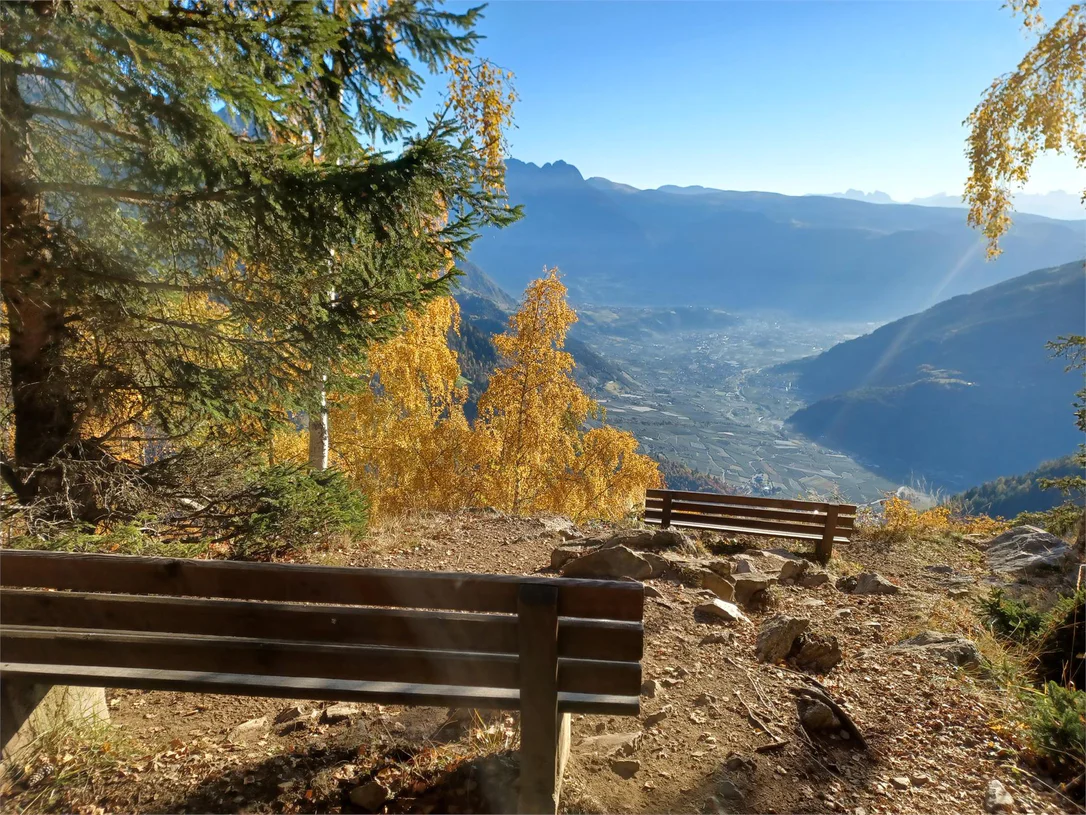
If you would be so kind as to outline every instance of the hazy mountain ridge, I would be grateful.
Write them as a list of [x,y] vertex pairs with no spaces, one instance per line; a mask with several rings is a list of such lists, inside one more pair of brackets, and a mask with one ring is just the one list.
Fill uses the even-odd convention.
[[1062,334],[1078,333],[1086,323],[1086,277],[1082,261],[1033,272],[945,302],[832,348],[819,355],[776,367],[769,373],[789,379],[813,403],[793,414],[788,423],[806,436],[853,455],[903,481],[920,474],[942,486],[961,488],[1003,475],[1024,472],[1044,460],[1067,454],[1080,439],[1072,421],[1070,406],[1081,381],[1050,356],[1044,344]]
[[955,497],[953,501],[964,513],[973,515],[986,514],[994,517],[1013,518],[1023,512],[1037,512],[1047,510],[1062,504],[1066,499],[1058,489],[1041,489],[1038,482],[1043,479],[1056,479],[1066,476],[1083,474],[1082,466],[1069,454],[1059,459],[1045,462],[1035,469],[1020,475],[1001,477],[972,488]]
[[630,306],[707,306],[731,310],[774,309],[810,318],[888,319],[925,308],[934,301],[1042,266],[1066,262],[1081,255],[1082,226],[1022,214],[1004,243],[1005,254],[994,264],[984,262],[984,237],[968,228],[961,210],[903,205],[877,205],[840,198],[706,190],[683,194],[630,188],[601,179],[585,181],[577,169],[563,161],[539,166],[511,160],[507,164],[507,184],[511,201],[525,205],[525,218],[504,230],[486,230],[472,250],[471,259],[492,272],[500,286],[518,291],[547,264],[561,267],[574,302]]

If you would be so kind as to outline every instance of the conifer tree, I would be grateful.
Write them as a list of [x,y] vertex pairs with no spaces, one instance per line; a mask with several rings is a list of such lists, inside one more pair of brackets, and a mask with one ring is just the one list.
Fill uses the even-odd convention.
[[[0,12],[0,198],[2,289],[8,340],[3,359],[11,387],[12,451],[2,462],[4,480],[24,504],[63,494],[74,496],[76,516],[93,520],[101,511],[95,490],[70,475],[81,464],[147,477],[147,462],[121,461],[109,444],[120,437],[147,434],[157,446],[181,450],[194,433],[209,441],[208,427],[241,429],[243,436],[314,404],[314,363],[327,363],[329,382],[346,381],[373,342],[398,332],[404,311],[445,291],[451,272],[434,275],[464,254],[480,226],[508,224],[518,213],[506,205],[494,151],[508,117],[508,76],[473,60],[479,8],[456,14],[423,0],[345,3],[341,0],[122,0],[106,3],[4,3]],[[453,90],[448,106],[418,130],[396,113],[422,89],[424,72],[447,75]]]

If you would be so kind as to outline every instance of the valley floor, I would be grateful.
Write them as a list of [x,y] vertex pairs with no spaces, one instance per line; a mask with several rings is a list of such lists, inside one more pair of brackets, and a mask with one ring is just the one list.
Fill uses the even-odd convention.
[[[1017,761],[1015,745],[998,725],[1010,701],[982,676],[966,674],[923,652],[897,652],[892,645],[922,630],[967,626],[970,617],[962,587],[977,592],[987,575],[976,548],[967,542],[900,551],[861,540],[839,550],[830,570],[838,574],[875,569],[903,589],[895,596],[858,596],[838,592],[832,581],[817,588],[776,586],[771,608],[751,611],[752,625],[737,627],[730,643],[704,643],[704,637],[727,629],[695,620],[693,610],[704,598],[695,587],[667,580],[648,581],[661,595],[646,602],[644,677],[658,681],[656,695],[643,700],[641,719],[577,715],[561,806],[567,812],[921,813],[982,812],[990,779],[1000,779],[1022,813],[1055,813],[1076,807]],[[393,791],[388,812],[501,812],[512,807],[516,766],[514,717],[450,717],[446,711],[370,705],[333,715],[298,716],[279,726],[272,722],[291,702],[151,692],[109,691],[114,746],[109,759],[89,765],[74,745],[56,761],[74,771],[28,789],[24,781],[6,789],[3,811],[148,812],[366,812],[350,793],[375,776]],[[369,547],[320,552],[315,561],[362,566],[517,573],[547,572],[551,550],[573,531],[563,519],[520,519],[484,512],[420,516],[377,534]],[[838,637],[845,660],[819,679],[850,714],[870,743],[870,753],[840,739],[813,743],[798,724],[791,688],[803,682],[789,667],[756,662],[753,645],[760,621],[778,612],[809,618],[814,631]],[[630,778],[616,774],[596,735],[629,734],[628,758],[640,763]],[[701,545],[722,558],[743,551],[745,546],[706,538]],[[748,717],[747,707],[785,743],[759,753],[774,740]],[[955,577],[923,570],[928,564],[953,567]],[[575,530],[590,536],[605,530],[594,527]],[[321,705],[297,702],[304,709],[319,710]]]

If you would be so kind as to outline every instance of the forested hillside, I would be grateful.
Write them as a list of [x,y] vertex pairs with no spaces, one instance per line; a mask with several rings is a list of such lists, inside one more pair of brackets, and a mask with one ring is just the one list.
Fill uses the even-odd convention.
[[1081,258],[1083,224],[1019,214],[997,262],[985,263],[983,237],[966,226],[963,210],[902,205],[884,205],[820,196],[788,196],[771,193],[700,190],[700,195],[637,189],[603,179],[584,180],[577,168],[559,160],[542,167],[510,159],[506,165],[510,196],[524,205],[524,219],[506,230],[485,230],[470,256],[509,291],[519,291],[545,261],[562,267],[573,298],[580,303],[653,306],[697,305],[729,309],[773,308],[805,318],[863,320],[896,318],[936,302],[1038,268]]
[[1071,403],[1082,382],[1045,348],[1048,341],[1081,331],[1086,322],[1086,275],[1081,261],[1043,269],[941,303],[925,311],[883,326],[870,334],[841,344],[819,355],[775,368],[773,373],[791,382],[812,403],[791,416],[790,424],[805,435],[859,457],[898,480],[922,477],[944,487],[956,488],[1031,469],[1041,461],[1067,454],[1081,439],[1072,422]]
[[1042,480],[1085,475],[1082,465],[1072,456],[1066,456],[1044,463],[1035,469],[1023,474],[1001,477],[972,488],[954,497],[951,502],[968,515],[989,515],[993,517],[1012,518],[1023,512],[1039,512],[1051,509],[1063,503],[1065,498],[1058,489],[1051,487],[1045,489],[1039,484]]

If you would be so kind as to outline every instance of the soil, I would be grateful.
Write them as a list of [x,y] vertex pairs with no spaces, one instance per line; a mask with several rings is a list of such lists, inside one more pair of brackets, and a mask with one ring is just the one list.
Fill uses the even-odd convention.
[[[1011,734],[1000,724],[1010,702],[983,673],[967,673],[922,652],[893,649],[903,638],[929,628],[952,630],[969,600],[960,593],[981,591],[987,575],[970,541],[906,550],[861,539],[834,552],[833,576],[875,570],[903,589],[892,597],[842,594],[831,582],[816,588],[775,586],[765,604],[747,611],[752,623],[733,626],[695,620],[694,607],[705,601],[704,590],[672,580],[648,580],[661,596],[646,602],[643,676],[658,682],[655,697],[642,699],[641,717],[576,716],[560,808],[568,812],[906,813],[982,812],[989,781],[1001,780],[1022,814],[1082,810],[1021,762]],[[27,785],[29,771],[5,789],[3,811],[158,812],[507,812],[515,808],[516,720],[514,713],[470,716],[441,709],[364,705],[342,722],[323,722],[325,703],[174,693],[110,690],[112,757],[72,774],[66,784]],[[549,573],[550,552],[572,532],[561,518],[512,518],[484,510],[408,518],[379,532],[364,548],[348,546],[316,553],[312,561],[347,565],[520,574]],[[814,633],[836,636],[845,659],[817,680],[847,712],[869,743],[865,751],[852,739],[810,737],[799,724],[792,688],[812,685],[792,665],[758,663],[754,648],[759,622],[776,613],[807,617]],[[623,733],[642,734],[622,765],[583,742],[592,736]],[[721,557],[784,545],[781,541],[727,541],[706,535],[698,546]],[[375,779],[389,790],[389,800],[368,810],[351,799],[351,791]],[[302,714],[281,726],[272,721],[296,703]],[[708,634],[734,631],[732,642],[702,643]],[[587,537],[606,533],[606,525],[574,530]],[[929,571],[928,565],[951,566],[954,575]],[[268,724],[234,730],[262,717]]]

